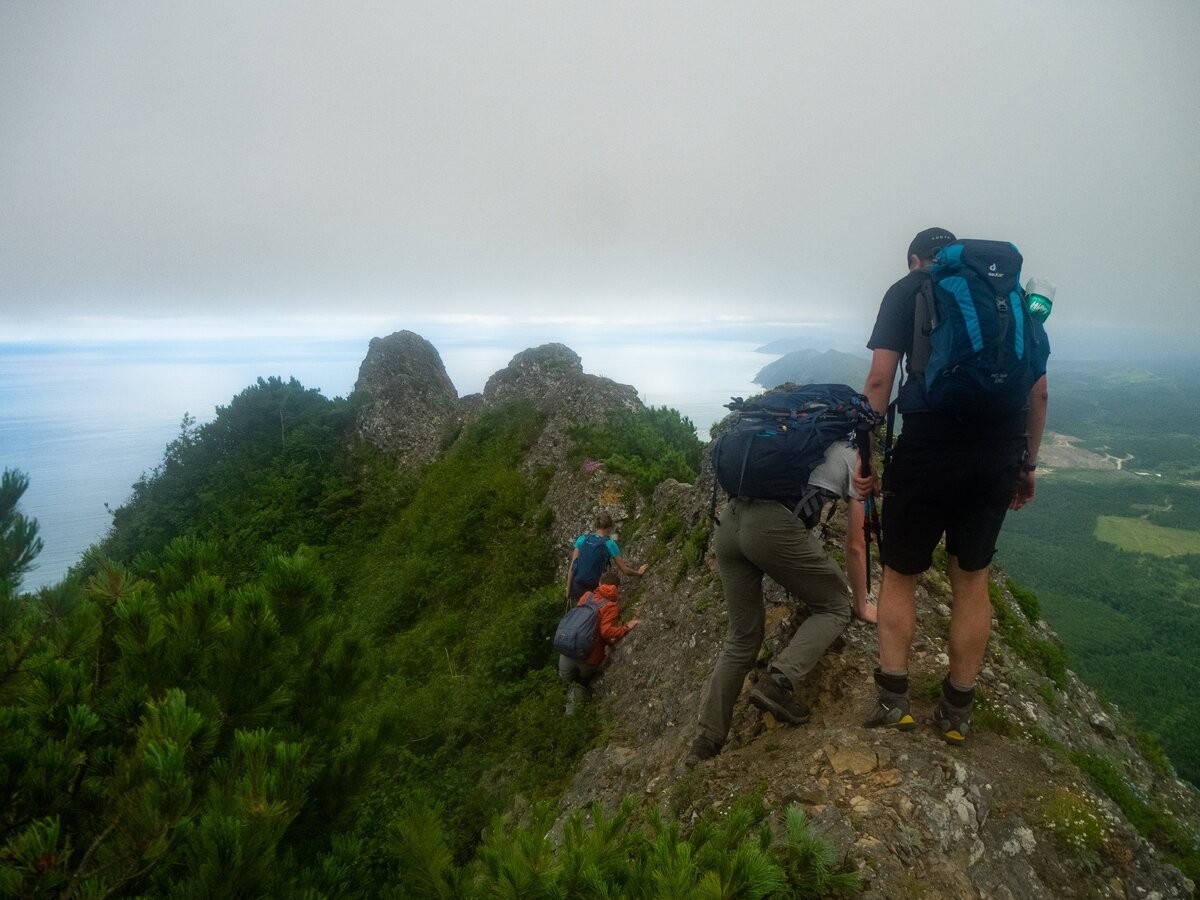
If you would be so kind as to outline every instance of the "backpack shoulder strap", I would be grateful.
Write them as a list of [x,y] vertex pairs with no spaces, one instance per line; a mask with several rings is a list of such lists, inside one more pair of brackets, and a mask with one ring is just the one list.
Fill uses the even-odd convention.
[[909,370],[914,375],[924,375],[932,351],[931,332],[938,323],[936,308],[933,297],[933,288],[932,277],[923,280],[916,294],[915,301],[913,339],[913,349],[909,361]]

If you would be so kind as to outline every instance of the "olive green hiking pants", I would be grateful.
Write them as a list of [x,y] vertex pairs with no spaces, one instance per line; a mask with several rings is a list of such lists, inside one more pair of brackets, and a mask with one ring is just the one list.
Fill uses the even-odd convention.
[[731,724],[734,706],[746,677],[756,661],[763,639],[765,615],[762,587],[762,577],[766,574],[807,605],[810,614],[784,650],[770,664],[785,675],[795,687],[814,666],[831,643],[843,632],[851,617],[849,588],[843,570],[826,553],[819,540],[781,504],[773,501],[733,499],[721,510],[714,545],[728,611],[728,631],[718,661],[706,687],[699,715],[700,733],[723,745]]

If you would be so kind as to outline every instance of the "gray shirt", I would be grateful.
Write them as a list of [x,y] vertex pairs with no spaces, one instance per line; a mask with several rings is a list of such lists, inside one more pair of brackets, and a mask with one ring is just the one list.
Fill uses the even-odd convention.
[[847,440],[838,440],[827,449],[824,460],[810,473],[809,486],[823,489],[839,499],[848,500],[857,496],[852,484],[852,480],[858,461],[858,454],[853,444]]

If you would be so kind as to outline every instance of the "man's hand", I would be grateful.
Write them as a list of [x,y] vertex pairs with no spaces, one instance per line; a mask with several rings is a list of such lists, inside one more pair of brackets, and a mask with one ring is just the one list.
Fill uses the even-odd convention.
[[639,619],[634,619],[627,622],[627,627],[632,628],[639,624],[641,620]]
[[1013,510],[1018,510],[1035,498],[1036,490],[1036,481],[1035,472],[1022,470],[1018,476],[1013,498],[1008,506]]
[[648,569],[648,564],[644,563],[639,567],[637,568],[636,573],[639,577],[640,576],[644,575]]
[[872,472],[869,476],[865,476],[856,471],[852,479],[853,486],[858,495],[858,499],[864,501],[873,496],[879,496],[881,492],[878,477]]

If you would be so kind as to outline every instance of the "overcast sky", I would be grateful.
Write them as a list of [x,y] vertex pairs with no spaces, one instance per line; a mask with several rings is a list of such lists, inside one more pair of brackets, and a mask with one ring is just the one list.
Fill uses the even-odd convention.
[[1193,2],[816,3],[563,2],[53,2],[0,1],[0,340],[238,327],[373,334],[455,317],[586,318],[651,325],[670,320],[848,321],[868,329],[886,285],[904,273],[904,249],[916,230],[936,224],[966,236],[1013,240],[1026,255],[1025,273],[1047,276],[1060,286],[1051,329],[1154,328],[1190,338],[1200,331],[1195,256],[1200,243],[1200,4]]

